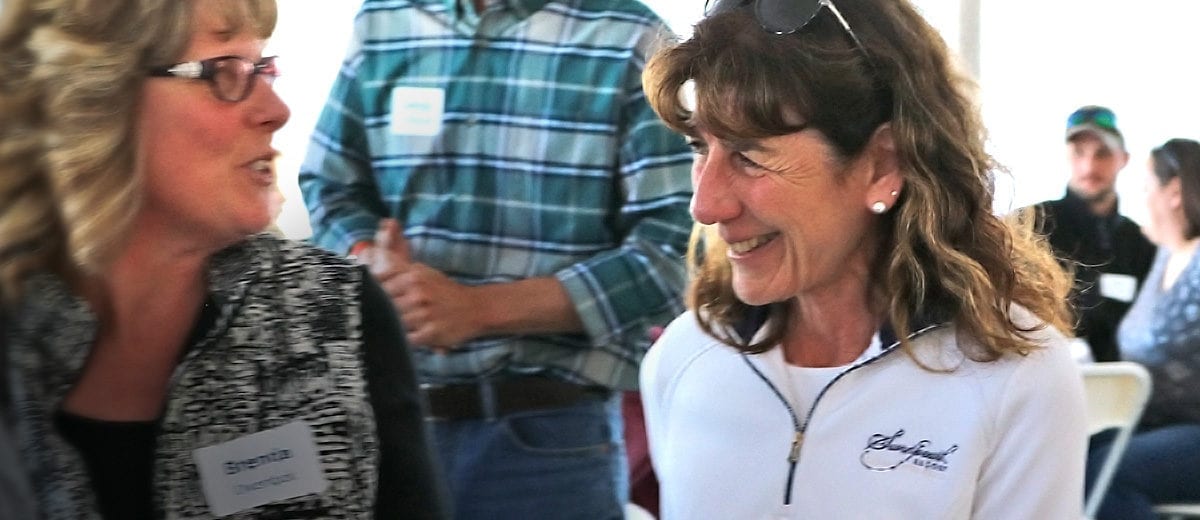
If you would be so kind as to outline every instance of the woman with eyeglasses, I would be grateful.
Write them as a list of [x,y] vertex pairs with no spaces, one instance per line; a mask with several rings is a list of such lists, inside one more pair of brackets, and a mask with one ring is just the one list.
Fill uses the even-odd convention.
[[144,0],[140,1],[6,0],[0,18],[0,297],[10,321],[5,337],[15,392],[16,438],[42,514],[48,519],[239,518],[440,518],[441,497],[422,427],[413,373],[403,335],[387,296],[360,267],[308,246],[260,233],[275,217],[278,201],[272,137],[290,114],[271,86],[277,63],[262,52],[277,19],[274,0]]
[[984,131],[968,80],[955,68],[944,41],[905,0],[714,0],[688,40],[663,50],[649,62],[643,83],[654,109],[670,126],[688,135],[694,149],[692,213],[698,223],[693,242],[689,311],[671,324],[643,361],[641,379],[652,458],[660,480],[663,519],[824,518],[1063,519],[1081,516],[1086,436],[1082,381],[1062,330],[1069,330],[1066,297],[1070,282],[1043,242],[1031,233],[1030,221],[1005,222],[992,213],[994,161],[985,152]]
[[[1130,438],[1095,518],[1102,520],[1134,520],[1159,518],[1152,510],[1155,504],[1200,502],[1200,258],[1196,254],[1200,241],[1200,142],[1179,138],[1169,140],[1151,151],[1145,185],[1150,218],[1142,230],[1159,248],[1152,268],[1135,301],[1118,328],[1117,338],[1124,359],[1144,364],[1152,376],[1152,392],[1135,433]],[[1088,486],[1097,476],[1114,438],[1110,432],[1094,436],[1088,452]]]

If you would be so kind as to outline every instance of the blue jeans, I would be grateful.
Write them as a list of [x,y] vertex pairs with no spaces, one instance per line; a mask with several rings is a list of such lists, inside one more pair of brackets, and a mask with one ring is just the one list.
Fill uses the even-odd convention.
[[618,393],[607,400],[586,401],[566,408],[522,412],[492,419],[446,421],[429,421],[430,434],[439,455],[452,499],[455,518],[461,520],[494,519],[563,519],[598,520],[621,519],[627,495],[627,465],[624,452]]
[[[1152,512],[1153,505],[1177,502],[1193,503],[1200,502],[1200,424],[1178,424],[1134,433],[1131,437],[1096,516],[1097,520],[1155,520],[1159,517]],[[1089,493],[1093,481],[1098,475],[1114,436],[1115,429],[1094,435],[1089,444],[1086,481]]]

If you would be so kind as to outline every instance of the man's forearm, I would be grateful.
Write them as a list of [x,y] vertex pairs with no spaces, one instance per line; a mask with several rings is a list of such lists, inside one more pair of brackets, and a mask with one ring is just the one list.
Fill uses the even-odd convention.
[[486,335],[530,334],[545,333],[575,333],[584,331],[583,324],[572,302],[562,284],[554,277],[539,277],[512,282],[491,284],[473,287],[481,313],[480,318]]

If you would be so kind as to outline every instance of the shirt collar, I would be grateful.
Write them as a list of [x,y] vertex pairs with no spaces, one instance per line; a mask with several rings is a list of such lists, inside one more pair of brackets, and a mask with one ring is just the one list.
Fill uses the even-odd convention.
[[[497,8],[509,11],[518,19],[523,20],[542,9],[551,0],[485,0],[485,10]],[[448,14],[452,13],[453,18],[477,22],[481,13],[476,12],[473,0],[444,0]]]
[[1089,203],[1081,197],[1076,194],[1068,188],[1063,198],[1064,204],[1070,211],[1083,215],[1091,216],[1094,218],[1101,219],[1107,217],[1116,217],[1119,213],[1119,197],[1115,198],[1111,213],[1104,216],[1098,216],[1092,213],[1091,207]]

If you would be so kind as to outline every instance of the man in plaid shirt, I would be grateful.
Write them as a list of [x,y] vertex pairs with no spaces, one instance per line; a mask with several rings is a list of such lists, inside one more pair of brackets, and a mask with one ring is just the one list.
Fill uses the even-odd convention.
[[366,0],[356,20],[355,37],[319,121],[299,178],[318,245],[359,256],[390,293],[413,346],[433,433],[459,518],[620,518],[626,495],[618,393],[636,387],[638,364],[649,342],[649,330],[682,312],[683,255],[692,222],[689,213],[691,155],[682,137],[664,127],[644,100],[640,73],[648,56],[671,35],[657,16],[635,0]]

